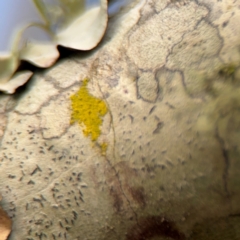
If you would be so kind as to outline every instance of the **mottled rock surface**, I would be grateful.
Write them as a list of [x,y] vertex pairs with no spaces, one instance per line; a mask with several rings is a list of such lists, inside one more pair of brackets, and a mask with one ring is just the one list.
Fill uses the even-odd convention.
[[[211,0],[168,1],[164,0],[140,0],[131,3],[110,19],[106,35],[99,47],[91,53],[77,53],[63,59],[49,70],[37,72],[27,86],[13,96],[0,95],[0,135],[1,139],[0,160],[0,192],[3,198],[2,206],[13,219],[13,229],[10,240],[27,239],[113,240],[186,239],[192,240],[225,239],[240,239],[240,70],[239,66],[240,48],[240,2],[232,0],[219,1]],[[85,124],[71,123],[71,96],[77,92],[82,85],[85,78],[89,79],[87,89],[92,96],[105,102],[108,112],[102,119],[101,133],[95,142],[83,133]]]

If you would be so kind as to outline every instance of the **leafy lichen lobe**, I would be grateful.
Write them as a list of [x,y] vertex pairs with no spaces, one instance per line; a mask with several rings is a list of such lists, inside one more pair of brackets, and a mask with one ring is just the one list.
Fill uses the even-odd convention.
[[83,125],[83,132],[85,136],[90,136],[92,141],[96,141],[100,135],[101,131],[100,126],[101,126],[103,121],[102,118],[108,111],[108,109],[106,103],[102,100],[91,95],[87,87],[89,80],[90,79],[85,79],[81,87],[78,92],[70,97],[71,101],[72,112],[71,119],[71,124],[78,122],[82,127]]

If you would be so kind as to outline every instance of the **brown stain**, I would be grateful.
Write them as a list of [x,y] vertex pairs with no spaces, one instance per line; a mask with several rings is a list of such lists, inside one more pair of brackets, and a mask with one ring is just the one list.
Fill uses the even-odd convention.
[[[127,163],[127,162],[122,161],[114,165],[114,167],[110,168],[106,166],[105,169],[106,174],[107,172],[106,178],[108,183],[109,189],[109,193],[111,197],[112,201],[113,207],[117,213],[118,213],[125,209],[129,207],[129,200],[134,201],[139,205],[142,207],[146,204],[145,198],[144,191],[143,187],[131,187],[129,183],[131,182],[132,184],[132,180],[138,176],[138,175],[135,169],[130,168]],[[124,194],[128,193],[127,196]]]
[[112,205],[114,210],[118,213],[122,211],[125,207],[126,204],[122,190],[121,184],[118,178],[118,175],[114,167],[113,166],[105,165],[104,169],[106,180],[107,185],[109,188],[109,195],[112,201]]
[[134,225],[128,232],[126,238],[126,240],[149,240],[153,238],[154,237],[165,237],[177,240],[182,240],[186,239],[184,234],[179,231],[174,223],[175,222],[170,221],[166,219],[161,216],[149,216],[138,220],[138,224]]
[[140,175],[138,170],[129,166],[127,162],[122,161],[115,164],[114,166],[110,167],[106,165],[104,168],[105,175],[108,187],[109,187],[109,194],[111,198],[113,207],[116,213],[121,213],[120,212],[129,208],[129,204],[132,206],[137,207],[142,209],[146,207],[147,203],[147,196],[144,187],[140,185],[139,180],[141,176]]
[[126,180],[130,178],[129,177],[131,178],[139,176],[138,175],[137,170],[134,169],[130,167],[126,161],[122,161],[118,163],[115,166],[115,167],[118,171],[120,175],[121,173],[121,176],[125,177]]
[[129,191],[134,201],[138,203],[141,207],[145,207],[146,205],[146,199],[144,189],[143,187],[131,187],[130,186]]
[[141,186],[136,186],[139,184],[135,184],[134,186],[134,182],[139,182],[135,180],[137,180],[141,177],[140,176],[137,170],[133,168],[130,167],[127,162],[119,162],[117,166],[118,172],[121,177],[122,188],[123,188],[125,192],[128,192],[130,196],[129,200],[133,201],[137,204],[142,208],[146,206],[146,195],[143,187]]
[[116,212],[120,212],[122,209],[124,204],[122,194],[120,190],[120,189],[113,187],[110,190],[110,196],[112,197],[113,201],[113,206],[116,211]]

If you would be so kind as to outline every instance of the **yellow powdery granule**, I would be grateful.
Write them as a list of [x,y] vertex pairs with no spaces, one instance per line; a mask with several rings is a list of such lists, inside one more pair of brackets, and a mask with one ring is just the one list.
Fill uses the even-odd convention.
[[106,155],[108,144],[105,142],[103,142],[100,146],[101,150],[101,153],[104,157]]
[[72,109],[71,124],[77,122],[82,126],[84,127],[83,132],[85,136],[91,136],[92,141],[96,141],[98,137],[99,137],[101,133],[100,126],[101,126],[103,121],[102,118],[108,111],[106,104],[103,100],[97,98],[91,95],[88,90],[87,85],[89,81],[88,79],[85,79],[81,87],[78,92],[70,97],[72,104],[71,102]]

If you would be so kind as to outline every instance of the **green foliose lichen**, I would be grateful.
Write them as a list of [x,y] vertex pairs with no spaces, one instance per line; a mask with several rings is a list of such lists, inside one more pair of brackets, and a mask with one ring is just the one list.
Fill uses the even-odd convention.
[[103,116],[108,112],[108,109],[106,103],[101,99],[97,98],[90,94],[87,87],[89,80],[90,79],[85,79],[79,91],[70,97],[71,101],[72,112],[71,117],[71,124],[78,122],[83,128],[83,132],[85,136],[90,136],[92,141],[96,141],[100,135],[101,134],[101,130],[100,128],[102,124],[103,120]]

